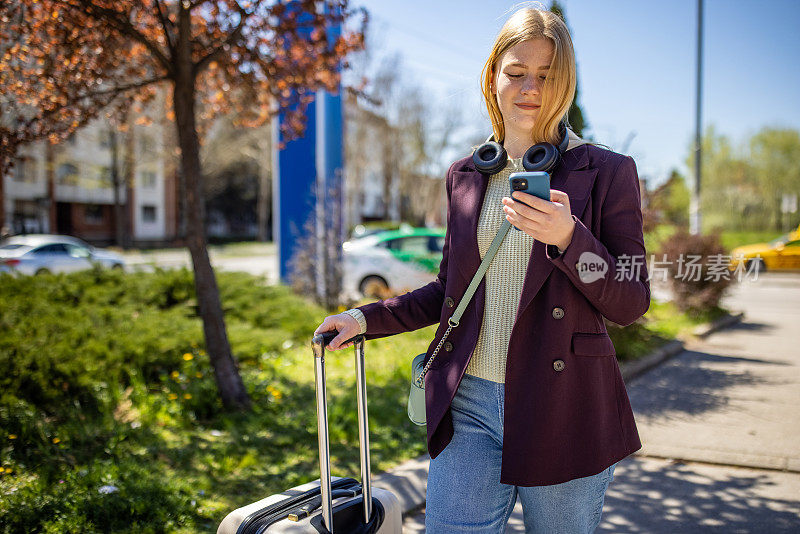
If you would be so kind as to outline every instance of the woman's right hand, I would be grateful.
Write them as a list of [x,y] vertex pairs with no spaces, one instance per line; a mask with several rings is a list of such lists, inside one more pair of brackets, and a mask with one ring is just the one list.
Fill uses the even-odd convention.
[[326,317],[314,332],[314,335],[330,331],[338,331],[338,335],[325,347],[331,350],[338,350],[353,346],[352,342],[340,347],[339,344],[359,334],[360,328],[358,321],[350,315],[346,313],[339,314]]

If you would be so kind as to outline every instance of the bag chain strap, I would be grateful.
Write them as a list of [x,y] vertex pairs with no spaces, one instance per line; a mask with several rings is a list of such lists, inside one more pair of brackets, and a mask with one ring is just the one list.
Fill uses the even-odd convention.
[[453,328],[459,325],[460,319],[476,290],[481,280],[485,274],[500,245],[511,226],[509,220],[504,220],[491,244],[489,249],[483,258],[479,267],[454,313],[448,320],[448,327],[419,376],[415,381],[416,385],[422,389],[424,378],[448,335]]
[[444,334],[437,346],[434,350],[431,357],[416,380],[416,385],[422,389],[424,378],[439,351],[450,332],[455,325],[453,324],[449,324],[447,329]]

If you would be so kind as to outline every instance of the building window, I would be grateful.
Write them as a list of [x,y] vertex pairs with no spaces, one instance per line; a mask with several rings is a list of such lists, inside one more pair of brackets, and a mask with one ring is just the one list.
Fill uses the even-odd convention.
[[78,179],[78,170],[77,166],[71,163],[63,163],[59,165],[56,176],[58,183],[65,185],[77,185]]
[[140,173],[141,187],[145,188],[149,188],[151,189],[156,187],[156,173],[151,171],[144,171]]
[[140,151],[142,155],[148,155],[152,154],[155,150],[155,143],[153,137],[148,135],[142,135],[139,139],[139,145]]
[[35,182],[35,160],[27,158],[21,158],[15,163],[13,175],[15,181],[20,182]]
[[84,205],[84,219],[87,224],[102,224],[104,221],[103,205]]
[[142,222],[156,222],[156,218],[157,214],[155,206],[143,205],[142,208]]
[[108,166],[104,166],[100,168],[99,179],[100,187],[109,188],[113,186],[112,168]]
[[108,149],[112,148],[112,132],[110,128],[105,128],[101,130],[99,135],[100,139],[100,144],[101,148]]

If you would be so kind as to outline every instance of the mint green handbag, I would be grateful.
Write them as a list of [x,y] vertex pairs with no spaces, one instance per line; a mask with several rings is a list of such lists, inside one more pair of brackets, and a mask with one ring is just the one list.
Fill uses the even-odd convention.
[[491,244],[489,249],[483,258],[479,267],[452,316],[448,320],[448,327],[434,350],[430,359],[426,365],[425,358],[427,353],[421,353],[412,360],[412,376],[407,409],[409,418],[414,424],[421,426],[426,425],[426,409],[424,383],[424,379],[444,342],[453,328],[458,326],[461,317],[474,294],[511,225],[508,221],[504,220]]

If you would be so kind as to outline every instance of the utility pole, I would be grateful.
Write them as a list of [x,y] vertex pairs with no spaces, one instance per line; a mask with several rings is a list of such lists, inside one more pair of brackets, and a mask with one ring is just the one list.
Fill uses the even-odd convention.
[[701,108],[702,100],[702,71],[703,27],[703,0],[697,0],[698,15],[697,34],[697,63],[696,82],[695,151],[695,172],[694,189],[690,205],[690,233],[695,236],[701,232],[700,193],[701,182],[702,130]]

